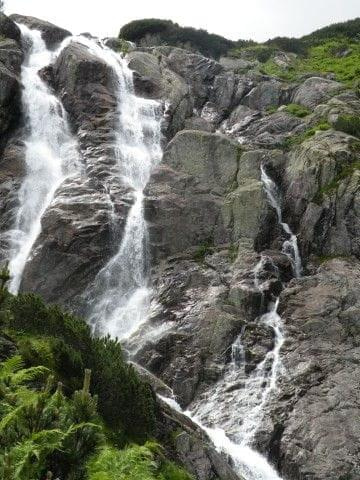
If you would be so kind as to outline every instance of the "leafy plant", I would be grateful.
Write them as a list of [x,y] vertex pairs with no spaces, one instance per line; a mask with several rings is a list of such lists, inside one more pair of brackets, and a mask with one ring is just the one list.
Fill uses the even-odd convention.
[[[133,367],[125,363],[119,342],[109,338],[93,338],[87,324],[82,320],[64,312],[58,306],[46,306],[38,296],[31,294],[21,294],[8,300],[8,307],[11,314],[8,327],[13,331],[22,331],[26,338],[36,337],[36,340],[20,341],[21,349],[29,365],[42,363],[54,368],[57,376],[69,390],[79,389],[81,385],[84,368],[90,368],[93,373],[93,392],[99,396],[99,410],[108,424],[136,440],[143,440],[152,435],[155,413],[155,401],[150,387],[141,381]],[[38,347],[42,338],[42,348]]]
[[297,104],[287,104],[284,110],[289,113],[297,117],[302,118],[303,118],[310,114],[310,110],[305,107],[302,106]]
[[203,262],[206,256],[213,253],[214,250],[213,243],[209,241],[206,242],[198,246],[193,256],[194,260],[198,262]]

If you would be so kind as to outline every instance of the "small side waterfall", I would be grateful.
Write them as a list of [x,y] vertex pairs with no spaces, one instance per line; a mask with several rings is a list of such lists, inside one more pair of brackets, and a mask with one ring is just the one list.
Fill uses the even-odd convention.
[[[264,409],[270,397],[276,389],[279,376],[282,370],[282,365],[280,353],[284,342],[283,323],[278,313],[279,298],[276,298],[270,306],[269,311],[260,318],[261,323],[271,328],[274,334],[274,346],[265,356],[252,373],[247,377],[242,364],[245,360],[242,342],[243,331],[232,345],[232,361],[226,369],[222,378],[200,398],[195,403],[190,411],[184,413],[205,430],[218,450],[230,456],[234,464],[235,471],[246,480],[282,480],[274,469],[263,456],[251,448],[251,444],[261,424],[264,414]],[[302,269],[301,260],[296,237],[288,225],[282,220],[281,203],[279,193],[276,185],[266,173],[262,165],[261,170],[261,179],[270,204],[276,211],[279,223],[284,231],[290,238],[283,243],[283,252],[291,258],[295,276],[300,277]],[[262,257],[253,270],[254,278],[254,288],[263,293],[264,286],[259,275],[264,266],[265,261],[272,261],[266,257]],[[181,410],[174,400],[164,399],[172,406]],[[274,272],[278,269],[273,264]]]
[[52,52],[48,50],[41,36],[41,31],[31,30],[23,25],[19,25],[24,40],[31,44],[27,60],[22,68],[21,77],[23,88],[22,104],[29,131],[25,144],[26,175],[18,194],[18,208],[13,229],[10,233],[10,258],[9,267],[12,279],[10,285],[10,290],[13,294],[18,291],[25,265],[31,254],[32,248],[41,231],[41,221],[42,217],[54,198],[54,194],[63,181],[78,169],[78,157],[77,144],[70,132],[65,111],[61,103],[51,92],[47,85],[41,78],[38,73],[40,69],[50,64],[58,52]]
[[283,243],[283,252],[291,258],[295,275],[297,278],[301,276],[302,271],[302,267],[300,254],[297,241],[297,237],[293,233],[288,224],[282,221],[281,201],[278,189],[274,181],[266,173],[264,166],[261,166],[261,179],[270,204],[276,210],[279,225],[281,226],[283,230],[290,238]]
[[147,226],[144,218],[143,191],[149,179],[152,168],[160,161],[162,153],[160,143],[161,137],[160,120],[162,115],[159,102],[138,97],[134,93],[132,71],[128,68],[126,60],[99,42],[80,37],[76,40],[86,45],[92,53],[110,65],[116,75],[117,81],[118,124],[115,149],[119,175],[124,183],[132,192],[133,202],[117,252],[97,275],[93,286],[87,294],[92,300],[89,311],[88,320],[98,334],[109,334],[123,339],[131,336],[148,317],[150,309],[151,292],[147,279]]

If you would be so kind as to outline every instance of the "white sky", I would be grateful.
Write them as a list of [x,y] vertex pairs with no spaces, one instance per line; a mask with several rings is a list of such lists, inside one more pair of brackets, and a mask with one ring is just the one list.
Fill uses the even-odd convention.
[[212,33],[216,33],[235,40],[251,38],[258,41],[263,41],[276,36],[300,36],[326,25],[360,16],[360,0],[5,0],[5,14],[17,13],[35,16],[52,22],[69,30],[75,34],[87,31],[100,37],[117,36],[120,27],[132,20],[143,18],[159,18],[170,19],[182,25],[205,29]]

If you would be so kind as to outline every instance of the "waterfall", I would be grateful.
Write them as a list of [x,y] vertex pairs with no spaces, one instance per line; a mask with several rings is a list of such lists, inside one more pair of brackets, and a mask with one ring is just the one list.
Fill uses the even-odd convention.
[[[135,97],[131,73],[125,60],[98,42],[82,37],[77,40],[85,44],[93,54],[101,58],[111,66],[118,80],[117,98],[118,102],[118,125],[115,150],[119,167],[119,174],[123,181],[132,190],[133,201],[117,251],[96,277],[94,284],[86,295],[91,299],[88,320],[97,334],[106,334],[123,339],[130,338],[149,317],[151,293],[147,276],[147,232],[143,206],[143,192],[153,167],[159,162],[161,157],[160,138],[160,114],[158,102]],[[283,342],[282,321],[277,313],[278,299],[259,321],[273,329],[275,340],[274,348],[268,352],[248,379],[242,366],[244,354],[240,336],[232,347],[232,361],[221,380],[194,405],[191,412],[183,412],[206,431],[217,449],[231,457],[236,471],[247,480],[280,480],[279,476],[263,456],[252,449],[250,445],[261,423],[266,402],[275,388],[281,366],[280,351]],[[257,265],[254,272],[255,286],[260,292],[262,287],[257,274],[261,267]],[[164,398],[174,408],[181,409],[173,399]],[[243,388],[232,388],[243,381]]]
[[13,229],[9,232],[10,240],[10,253],[9,266],[11,277],[10,290],[13,294],[18,291],[25,266],[30,257],[34,245],[41,231],[41,219],[53,200],[57,189],[65,179],[78,169],[78,157],[77,144],[70,132],[65,111],[61,103],[52,93],[47,85],[38,74],[39,70],[50,64],[59,52],[52,52],[48,50],[41,36],[41,31],[31,30],[23,25],[19,25],[23,40],[31,45],[27,60],[22,66],[21,79],[23,87],[22,102],[22,107],[26,120],[26,124],[29,132],[25,141],[25,157],[26,171],[24,179],[18,193],[18,207]]
[[278,189],[275,183],[267,174],[264,167],[261,165],[261,179],[270,204],[275,209],[277,216],[279,225],[280,225],[285,233],[290,238],[283,243],[283,252],[292,259],[293,269],[296,277],[299,278],[302,272],[302,268],[301,259],[296,236],[292,231],[287,223],[283,222],[282,218],[281,201]]
[[[245,363],[244,349],[241,341],[242,331],[232,346],[232,361],[226,368],[223,376],[214,386],[209,388],[192,406],[191,411],[185,412],[196,423],[205,430],[218,450],[230,456],[234,464],[234,470],[246,480],[281,480],[274,469],[261,454],[251,448],[251,444],[261,424],[264,414],[264,408],[271,394],[275,391],[278,378],[282,368],[281,363],[280,352],[284,339],[281,317],[277,313],[279,299],[275,299],[267,313],[261,316],[259,322],[271,328],[274,334],[274,346],[252,372],[247,377],[244,367]],[[258,291],[263,292],[263,286],[259,280],[258,275],[266,259],[262,257],[254,269],[254,286]]]
[[123,339],[131,336],[148,317],[150,309],[151,293],[147,276],[147,252],[148,236],[146,223],[144,218],[143,191],[150,177],[152,168],[160,161],[162,153],[160,144],[161,136],[160,122],[161,110],[159,102],[138,97],[134,93],[132,71],[128,68],[126,60],[101,43],[80,36],[77,40],[88,47],[90,52],[110,65],[116,76],[117,82],[118,125],[116,134],[115,145],[116,160],[119,174],[123,182],[132,192],[133,202],[128,215],[124,231],[115,254],[97,275],[94,284],[86,294],[88,298],[92,298],[89,309],[88,320],[96,333],[103,335],[107,334]]

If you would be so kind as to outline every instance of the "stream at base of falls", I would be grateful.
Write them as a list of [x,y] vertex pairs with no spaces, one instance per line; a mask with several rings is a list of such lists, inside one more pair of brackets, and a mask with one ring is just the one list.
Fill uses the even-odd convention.
[[[72,41],[79,42],[112,68],[117,78],[117,105],[118,121],[115,144],[116,160],[121,181],[132,193],[132,202],[124,230],[115,254],[97,275],[93,284],[86,293],[90,299],[87,319],[96,334],[109,335],[123,339],[131,337],[150,316],[152,294],[149,275],[148,234],[144,213],[144,190],[152,170],[161,160],[161,132],[162,106],[156,101],[135,96],[132,74],[125,59],[99,42],[85,37],[74,37]],[[79,169],[76,140],[71,136],[63,107],[39,76],[37,71],[53,61],[53,54],[47,50],[39,32],[21,27],[23,37],[32,43],[29,57],[22,70],[22,79],[24,87],[23,104],[30,132],[26,141],[26,175],[19,193],[19,205],[14,228],[11,235],[13,252],[10,263],[10,270],[13,276],[11,288],[14,293],[18,290],[25,264],[40,233],[42,216],[52,202],[56,190],[64,180]],[[234,470],[246,480],[280,480],[279,475],[263,456],[250,447],[263,419],[264,409],[271,395],[276,392],[278,380],[282,370],[281,350],[284,340],[282,320],[277,312],[279,299],[274,297],[268,311],[257,320],[273,330],[274,346],[250,375],[245,375],[243,349],[240,335],[232,346],[232,362],[226,367],[222,378],[193,403],[191,412],[183,412],[206,431],[217,450],[231,457]],[[281,199],[276,185],[261,166],[261,177],[269,203],[276,211],[279,223],[288,238],[283,244],[283,252],[291,258],[295,276],[301,276],[301,261],[296,237],[282,218]],[[266,257],[262,257],[254,269],[254,290],[263,291],[258,274]],[[175,400],[167,397],[166,402],[174,408],[180,409]],[[240,381],[243,388],[229,388]]]

